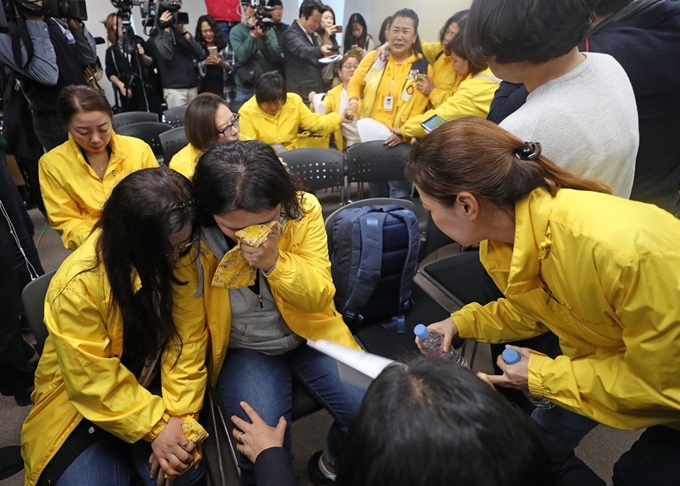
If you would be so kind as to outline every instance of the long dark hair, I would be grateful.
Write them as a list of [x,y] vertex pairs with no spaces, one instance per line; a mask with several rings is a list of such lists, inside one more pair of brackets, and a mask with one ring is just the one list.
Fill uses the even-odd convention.
[[468,65],[469,73],[473,75],[480,73],[488,68],[486,61],[473,56],[469,56],[468,53],[471,50],[467,47],[468,42],[464,34],[466,27],[466,19],[464,18],[458,22],[459,27],[459,31],[453,39],[448,44],[446,48],[449,52],[454,53],[459,57],[468,61]]
[[184,129],[188,142],[200,151],[204,151],[207,147],[218,140],[220,135],[215,124],[215,115],[222,104],[229,108],[228,102],[218,95],[209,92],[205,92],[200,94],[191,101],[187,107],[184,118]]
[[415,40],[412,46],[412,50],[421,57],[424,55],[420,38],[418,31],[419,23],[419,18],[417,14],[413,9],[404,8],[399,10],[392,15],[390,23],[390,27],[396,18],[400,17],[409,18],[413,21],[414,25],[414,29],[417,35]]
[[533,143],[528,144],[491,122],[477,117],[466,117],[448,122],[419,141],[413,148],[405,166],[406,175],[419,189],[446,207],[452,207],[459,193],[465,191],[504,210],[514,210],[515,203],[537,188],[543,187],[554,196],[560,188],[584,190],[611,194],[611,189],[603,183],[572,174],[560,168],[540,153],[540,145]]
[[[141,368],[146,360],[153,357],[167,345],[171,343],[177,347],[176,357],[181,353],[182,342],[173,320],[173,283],[180,284],[174,276],[173,265],[168,256],[173,250],[168,240],[169,235],[193,228],[197,212],[192,200],[191,184],[187,178],[171,169],[163,167],[138,170],[127,176],[114,188],[103,209],[102,214],[95,227],[102,231],[96,243],[97,263],[103,263],[110,284],[114,302],[119,308],[123,319],[124,337],[124,355],[132,368]],[[142,287],[138,292],[131,277],[135,271],[139,277]]]
[[392,20],[392,16],[387,16],[383,21],[381,25],[379,34],[378,38],[381,46],[383,44],[388,41],[387,40],[385,36],[385,31],[391,24]]
[[[368,49],[368,36],[369,36],[365,19],[360,13],[353,13],[350,17],[346,24],[347,29],[344,35],[344,52],[346,53],[352,49],[352,45],[356,45],[364,49]],[[359,38],[354,37],[353,32],[352,34],[354,24],[358,24],[362,27],[363,31]]]
[[397,364],[387,367],[368,388],[357,417],[346,436],[337,462],[338,470],[336,482],[337,486],[409,486],[414,485],[443,486],[453,484],[457,486],[554,486],[556,482],[538,427],[472,372],[446,360],[421,357],[408,364]]
[[202,35],[201,26],[203,22],[207,22],[212,30],[214,34],[214,39],[215,45],[220,52],[228,45],[225,39],[221,29],[216,22],[212,16],[208,15],[203,15],[198,18],[196,26],[195,38],[203,47],[207,49],[207,47]]
[[301,219],[302,214],[298,192],[301,189],[290,176],[271,147],[259,141],[247,141],[219,143],[208,149],[198,160],[193,178],[194,193],[200,209],[211,217],[202,219],[202,224],[214,225],[213,215],[220,215],[238,209],[253,213],[257,213],[275,208],[279,203],[289,219]]

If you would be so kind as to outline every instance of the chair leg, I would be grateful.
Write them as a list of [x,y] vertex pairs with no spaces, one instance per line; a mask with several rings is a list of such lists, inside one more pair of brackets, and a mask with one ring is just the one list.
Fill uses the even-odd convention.
[[478,341],[475,341],[473,347],[472,355],[470,360],[469,365],[470,369],[474,368],[473,367],[477,352],[479,343]]
[[[220,476],[221,486],[227,486],[225,471],[222,453],[222,448],[220,444],[220,440],[218,430],[218,424],[216,420],[216,415],[215,410],[217,409],[223,425],[224,421],[220,411],[212,396],[208,392],[209,406],[214,429],[215,437],[215,441],[217,452],[218,468]],[[228,432],[225,426],[224,430],[227,436],[228,444],[232,447]],[[232,456],[235,457],[233,449],[232,451]],[[240,473],[238,467],[236,471]]]
[[213,414],[215,410],[216,410],[227,439],[229,446],[232,459],[236,468],[237,473],[240,477],[241,473],[238,464],[237,452],[234,445],[231,435],[229,432],[229,428],[225,419],[224,414],[222,408],[218,404],[213,401]]

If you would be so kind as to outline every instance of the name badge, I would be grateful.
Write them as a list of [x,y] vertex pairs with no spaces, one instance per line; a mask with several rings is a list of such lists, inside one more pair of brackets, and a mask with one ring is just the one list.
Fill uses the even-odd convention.
[[393,109],[394,102],[394,98],[390,96],[385,96],[384,98],[383,109],[384,111],[391,112]]

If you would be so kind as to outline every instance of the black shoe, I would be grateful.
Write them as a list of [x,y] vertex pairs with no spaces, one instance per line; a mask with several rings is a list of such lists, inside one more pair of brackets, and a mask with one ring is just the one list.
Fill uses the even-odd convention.
[[16,393],[14,396],[15,401],[19,407],[32,405],[33,403],[31,400],[31,395],[33,391],[33,386],[30,389],[23,392]]
[[314,486],[331,486],[335,485],[335,481],[328,478],[323,474],[319,468],[318,462],[322,454],[322,451],[318,451],[310,458],[307,469],[309,480]]
[[24,466],[22,456],[21,458],[20,446],[9,446],[0,448],[0,480],[8,478],[14,475],[22,470]]

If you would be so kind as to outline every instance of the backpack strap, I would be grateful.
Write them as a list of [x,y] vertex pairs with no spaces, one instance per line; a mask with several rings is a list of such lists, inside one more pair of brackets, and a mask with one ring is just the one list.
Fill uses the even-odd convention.
[[362,208],[365,214],[359,217],[361,246],[360,269],[356,276],[356,280],[353,286],[351,294],[348,298],[341,312],[347,324],[360,323],[364,318],[356,311],[366,305],[380,278],[381,273],[383,244],[382,239],[384,222],[387,216],[382,208],[373,206]]
[[389,210],[391,215],[396,218],[401,220],[405,225],[409,234],[408,252],[406,257],[400,285],[399,305],[400,305],[399,313],[389,322],[382,325],[386,329],[390,329],[396,326],[398,333],[403,334],[405,331],[405,311],[412,305],[411,294],[411,290],[417,264],[419,237],[419,233],[417,229],[413,232],[413,227],[418,228],[418,222],[417,218],[413,212],[398,205]]

